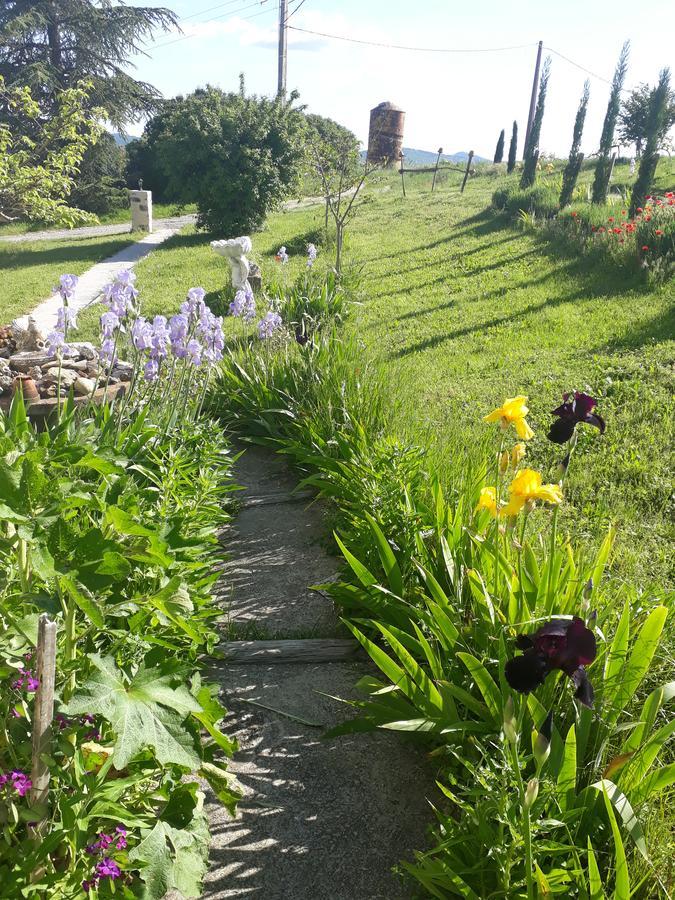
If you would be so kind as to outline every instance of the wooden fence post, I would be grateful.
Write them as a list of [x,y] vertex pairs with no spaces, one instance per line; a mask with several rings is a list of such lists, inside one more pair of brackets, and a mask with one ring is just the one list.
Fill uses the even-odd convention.
[[404,177],[404,155],[402,151],[399,152],[401,183],[403,192],[404,199],[406,196]]
[[45,804],[49,793],[49,769],[43,758],[49,751],[51,740],[51,726],[53,718],[56,654],[56,637],[57,627],[55,622],[51,622],[46,613],[39,617],[37,650],[36,677],[39,683],[35,696],[33,716],[31,780],[32,786],[30,795],[31,805]]
[[440,158],[443,151],[442,147],[438,148],[438,153],[433,177],[432,182],[431,192],[435,191],[434,190],[437,175],[439,166]]
[[468,155],[467,166],[465,171],[460,193],[463,193],[470,171],[472,161],[474,154],[474,150],[470,150]]

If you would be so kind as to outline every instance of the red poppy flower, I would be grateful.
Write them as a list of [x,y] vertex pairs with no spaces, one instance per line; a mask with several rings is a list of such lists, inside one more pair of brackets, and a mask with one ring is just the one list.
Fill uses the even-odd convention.
[[656,228],[655,233],[656,235],[661,236],[665,233],[661,230]]
[[643,252],[645,252],[649,251],[649,247],[647,245],[643,245],[641,249],[642,249]]
[[609,217],[608,220],[608,222],[614,222],[614,217]]
[[642,213],[643,212],[643,208],[642,207],[638,207],[637,210],[638,213]]

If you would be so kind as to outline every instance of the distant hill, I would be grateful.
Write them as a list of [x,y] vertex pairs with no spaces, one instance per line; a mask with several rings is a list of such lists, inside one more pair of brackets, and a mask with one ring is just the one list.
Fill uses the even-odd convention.
[[133,135],[123,135],[119,133],[113,132],[112,135],[117,145],[121,147],[125,147],[128,143],[136,139]]
[[[423,166],[436,164],[437,152],[416,149],[403,147],[405,164],[409,166]],[[468,159],[468,152],[461,151],[453,154],[441,154],[441,161],[453,163],[465,163]],[[486,162],[490,162],[490,160],[474,154],[473,161],[479,163]],[[367,153],[364,149],[360,154],[362,159],[366,158]]]

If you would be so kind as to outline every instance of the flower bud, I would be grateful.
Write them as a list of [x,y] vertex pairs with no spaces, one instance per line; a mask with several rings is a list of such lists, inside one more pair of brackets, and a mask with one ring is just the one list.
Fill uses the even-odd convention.
[[539,782],[538,778],[534,777],[528,781],[525,792],[524,803],[525,809],[529,809],[533,805],[537,798],[539,789]]
[[539,773],[550,755],[550,741],[545,735],[540,732],[536,736],[533,745],[533,753],[535,761],[537,774]]
[[522,442],[518,442],[513,446],[511,453],[511,466],[515,469],[526,454],[526,445]]
[[514,714],[513,699],[509,696],[504,707],[504,716],[503,729],[506,739],[514,746],[517,744],[518,738],[516,730],[516,720]]
[[508,451],[502,451],[499,457],[499,471],[502,476],[507,472],[509,464],[510,458]]

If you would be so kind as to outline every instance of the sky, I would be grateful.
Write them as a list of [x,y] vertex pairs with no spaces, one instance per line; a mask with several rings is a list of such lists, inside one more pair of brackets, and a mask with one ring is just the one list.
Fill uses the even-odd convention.
[[[585,78],[590,77],[591,95],[582,148],[587,154],[597,150],[614,68],[623,40],[631,39],[631,51],[626,87],[656,82],[660,68],[674,63],[670,38],[675,31],[675,4],[670,0],[564,0],[484,0],[478,3],[452,0],[289,0],[289,25],[306,31],[289,30],[288,90],[297,89],[308,110],[334,119],[352,129],[360,140],[366,143],[370,108],[387,99],[406,111],[404,146],[451,153],[473,149],[478,155],[492,157],[500,129],[506,129],[507,143],[514,118],[519,124],[522,146],[531,92],[537,41],[542,40],[553,60],[540,146],[542,152],[568,155],[574,119]],[[156,86],[166,98],[187,93],[206,84],[237,91],[241,71],[245,76],[247,93],[273,95],[277,85],[278,0],[163,0],[181,18],[182,33],[158,34],[134,60],[136,76]],[[463,52],[421,52],[363,45],[306,33],[310,31],[374,42]],[[130,0],[132,5],[160,5],[161,0]],[[143,125],[130,126],[131,134],[139,133]]]

